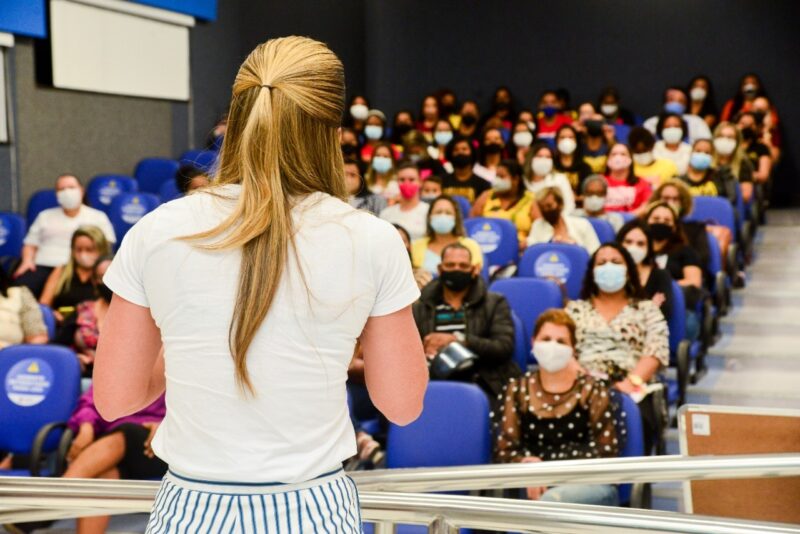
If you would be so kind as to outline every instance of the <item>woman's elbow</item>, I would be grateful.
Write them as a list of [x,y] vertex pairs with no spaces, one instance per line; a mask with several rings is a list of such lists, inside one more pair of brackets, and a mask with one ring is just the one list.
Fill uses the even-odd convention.
[[422,397],[421,397],[413,402],[409,402],[405,407],[404,405],[401,409],[393,410],[391,414],[384,413],[384,414],[390,422],[398,426],[406,426],[412,423],[418,419],[422,413],[424,403]]

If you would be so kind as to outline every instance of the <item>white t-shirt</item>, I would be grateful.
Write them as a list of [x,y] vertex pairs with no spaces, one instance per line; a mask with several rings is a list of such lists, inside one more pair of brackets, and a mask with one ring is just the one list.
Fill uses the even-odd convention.
[[562,195],[564,201],[563,214],[567,215],[572,213],[575,208],[575,200],[573,190],[566,175],[562,173],[550,173],[541,180],[535,182],[525,180],[526,189],[535,195],[540,191],[546,188],[554,187],[559,189]]
[[113,227],[105,212],[83,205],[75,217],[70,217],[66,215],[62,208],[58,207],[46,209],[39,213],[30,228],[24,240],[24,244],[38,247],[35,258],[35,264],[48,267],[56,267],[66,264],[69,260],[71,252],[71,238],[77,227],[90,225],[98,227],[104,234],[110,243],[117,242]]
[[415,207],[410,210],[405,211],[400,208],[400,204],[395,204],[384,209],[380,213],[380,218],[385,220],[391,223],[400,225],[409,233],[412,241],[424,237],[427,229],[427,217],[430,205],[428,203],[420,201]]
[[659,140],[654,144],[653,154],[655,158],[662,159],[667,159],[673,161],[677,168],[679,175],[682,175],[686,173],[692,152],[692,147],[688,143],[682,142],[678,145],[678,150],[675,151],[669,150],[663,140]]
[[[247,398],[238,391],[227,337],[239,280],[240,250],[209,252],[175,239],[217,226],[231,211],[241,186],[230,185],[217,188],[228,200],[201,193],[170,202],[145,216],[129,231],[103,280],[116,294],[133,303],[148,307],[161,332],[165,350],[167,414],[153,441],[153,450],[177,473],[205,480],[243,482],[297,482],[311,479],[336,468],[357,451],[346,399],[347,369],[353,355],[355,343],[369,317],[387,315],[412,304],[419,296],[407,252],[395,227],[324,193],[312,193],[293,209],[297,259],[290,249],[288,262],[271,308],[248,351],[247,366],[257,397]],[[305,274],[306,289],[297,261]]]

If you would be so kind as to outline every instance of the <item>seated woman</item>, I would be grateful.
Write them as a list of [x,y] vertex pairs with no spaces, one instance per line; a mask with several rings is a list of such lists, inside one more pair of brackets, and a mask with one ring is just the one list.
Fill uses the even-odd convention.
[[732,203],[736,203],[735,179],[728,168],[718,169],[713,167],[714,151],[714,146],[710,140],[701,139],[694,142],[687,172],[679,178],[689,189],[692,196],[701,196],[722,197],[727,199]]
[[[532,351],[539,364],[538,370],[510,380],[502,394],[498,396],[499,409],[495,416],[495,433],[497,437],[495,460],[501,463],[525,463],[556,460],[617,457],[620,447],[614,415],[619,410],[612,402],[607,383],[585,373],[575,359],[576,337],[576,325],[564,310],[550,309],[540,314],[535,326]],[[527,499],[534,500],[614,506],[618,504],[617,487],[610,484],[570,484],[561,486],[527,488]]]
[[539,243],[555,242],[559,243],[576,244],[584,248],[591,254],[600,246],[599,240],[590,222],[584,218],[564,214],[564,201],[559,188],[551,187],[540,190],[536,196],[538,207],[542,217],[534,221],[531,227],[531,231],[527,239],[528,246]]
[[[418,268],[414,268],[412,262],[412,270],[415,281],[420,290],[424,287],[433,279],[433,275],[422,267]],[[411,261],[411,240],[408,231],[399,224],[392,224],[397,230],[401,238],[408,253],[409,261]]]
[[605,210],[608,187],[608,183],[602,175],[596,174],[592,174],[585,179],[581,186],[582,208],[575,210],[574,215],[581,217],[587,217],[600,219],[609,223],[616,233],[622,227],[625,221],[621,213]]
[[8,346],[22,343],[33,344],[44,344],[48,342],[48,335],[40,307],[30,290],[26,286],[11,287],[12,279],[1,266],[0,268],[0,349]]
[[[93,399],[93,390],[91,386],[79,399],[77,408],[67,423],[75,435],[67,455],[68,467],[63,476],[68,478],[130,479],[137,480],[159,479],[166,473],[167,465],[153,454],[151,441],[166,412],[164,393],[149,406],[132,415],[121,418],[111,423],[106,422],[97,411]],[[77,534],[101,534],[105,532],[109,520],[108,516],[80,517],[77,522]]]
[[371,192],[368,187],[361,171],[361,166],[357,160],[345,158],[344,169],[345,183],[349,197],[348,200],[351,206],[357,209],[362,209],[368,211],[377,216],[381,211],[387,207],[387,200],[382,196]]
[[617,234],[617,242],[627,250],[636,264],[639,277],[645,296],[653,301],[661,310],[664,316],[668,321],[672,308],[672,279],[669,273],[655,264],[655,255],[649,227],[641,220],[635,219],[625,224]]
[[376,145],[372,153],[372,157],[365,177],[368,188],[370,192],[384,197],[389,204],[392,204],[398,200],[400,195],[395,168],[395,156],[391,144],[382,142]]
[[109,255],[110,247],[103,232],[98,227],[90,226],[82,226],[75,231],[71,240],[71,256],[67,264],[54,269],[47,281],[39,302],[54,309],[56,318],[59,323],[63,322],[65,317],[75,312],[77,305],[85,301],[95,299],[95,290],[92,278],[92,271],[95,263],[99,257]]
[[517,229],[519,242],[521,249],[525,247],[532,223],[540,215],[533,194],[526,190],[523,181],[523,175],[522,166],[512,159],[506,159],[501,162],[496,171],[496,177],[490,190],[484,192],[476,201],[470,213],[471,217],[483,217],[503,219],[513,222]]
[[742,198],[745,203],[749,203],[753,197],[754,189],[753,178],[754,168],[745,150],[742,135],[737,126],[729,122],[721,122],[714,130],[714,143],[715,152],[714,165],[722,171],[727,171],[733,180],[738,181],[741,187]]
[[587,371],[607,376],[617,389],[632,396],[638,402],[642,417],[645,441],[645,453],[649,454],[659,438],[666,423],[666,405],[663,399],[663,388],[659,388],[658,373],[669,364],[668,330],[666,321],[658,307],[650,300],[644,298],[635,263],[625,248],[616,243],[605,243],[592,256],[585,276],[581,299],[569,302],[565,309],[576,324],[576,350],[579,355],[579,362]]
[[71,347],[78,356],[83,376],[91,377],[100,330],[110,303],[112,293],[103,282],[103,277],[112,260],[111,256],[102,256],[93,267],[92,282],[96,288],[97,298],[93,300],[83,302],[78,305],[75,313],[69,316],[59,330],[55,343]]
[[544,188],[559,187],[564,203],[566,214],[571,214],[575,207],[575,199],[573,190],[566,175],[559,172],[553,172],[554,166],[554,152],[548,145],[539,143],[533,146],[526,157],[526,162],[523,168],[524,174],[524,183],[526,188],[535,195]]
[[649,227],[653,242],[653,248],[656,255],[656,265],[667,270],[671,276],[683,289],[687,314],[686,325],[686,334],[689,339],[697,339],[700,331],[700,324],[696,312],[697,305],[702,296],[703,278],[703,272],[698,254],[689,244],[681,223],[670,206],[665,203],[655,203],[648,208],[645,219]]
[[648,182],[635,175],[631,151],[626,144],[616,143],[610,147],[605,175],[608,186],[605,209],[611,211],[632,212],[644,205],[651,193],[651,186]]
[[412,242],[411,252],[412,258],[412,264],[414,268],[422,268],[432,274],[437,273],[443,249],[448,245],[457,242],[469,249],[473,265],[478,266],[479,271],[483,264],[483,258],[480,246],[473,240],[466,236],[459,207],[451,197],[443,195],[432,202],[427,218],[427,235]]

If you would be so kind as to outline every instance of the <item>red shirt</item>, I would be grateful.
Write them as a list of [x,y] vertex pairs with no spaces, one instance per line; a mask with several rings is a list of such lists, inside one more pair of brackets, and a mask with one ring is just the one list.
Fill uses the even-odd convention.
[[568,115],[561,113],[555,115],[552,120],[552,123],[547,123],[546,119],[543,113],[540,112],[537,116],[537,129],[536,133],[537,137],[542,138],[551,139],[555,138],[556,133],[561,126],[565,125],[571,125],[573,122],[572,118]]
[[605,210],[613,212],[626,212],[635,210],[647,202],[651,194],[651,185],[637,176],[635,185],[631,185],[625,180],[618,180],[610,176],[605,176],[608,185],[608,189],[606,199]]

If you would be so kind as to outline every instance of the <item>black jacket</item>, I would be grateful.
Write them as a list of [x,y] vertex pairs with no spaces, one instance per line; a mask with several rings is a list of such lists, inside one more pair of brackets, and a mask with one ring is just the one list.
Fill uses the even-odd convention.
[[[520,376],[520,369],[513,360],[514,343],[515,333],[510,308],[503,295],[487,291],[486,285],[481,278],[477,278],[463,301],[466,323],[465,346],[477,355],[478,359],[473,373],[475,382],[490,395],[492,399],[502,392],[503,388],[510,378]],[[424,287],[420,298],[413,306],[413,313],[421,338],[435,331],[435,310],[437,305],[443,303],[443,290],[441,281],[437,279],[432,281]]]

